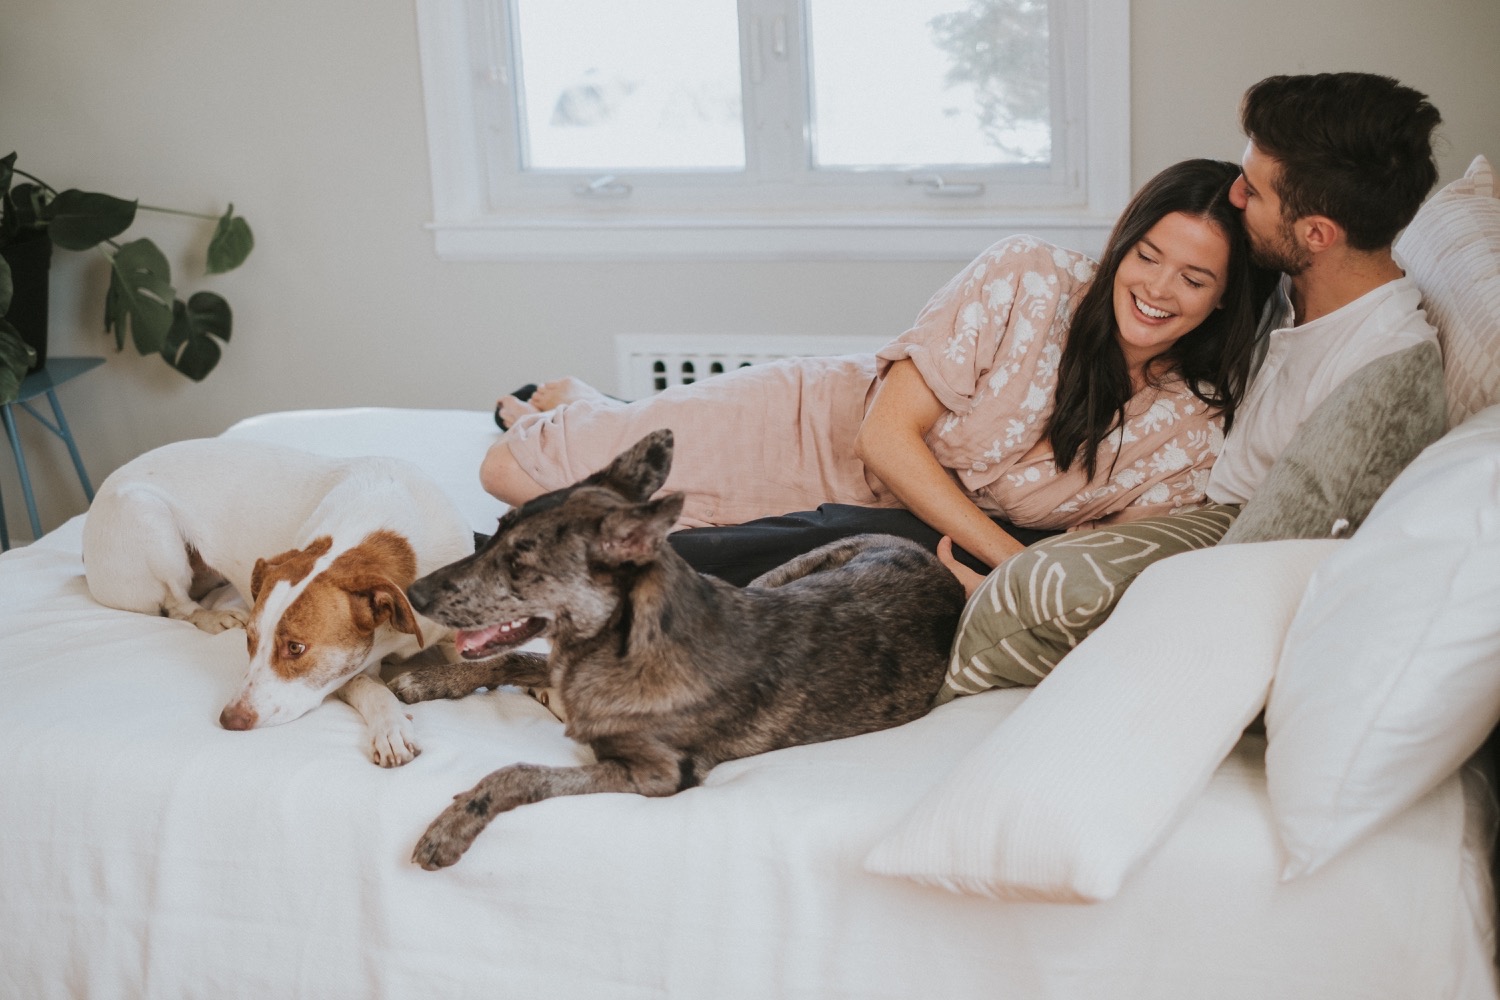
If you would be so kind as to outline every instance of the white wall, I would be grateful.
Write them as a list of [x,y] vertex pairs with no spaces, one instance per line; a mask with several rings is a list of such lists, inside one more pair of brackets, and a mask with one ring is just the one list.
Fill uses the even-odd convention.
[[[0,31],[0,153],[19,151],[19,165],[51,182],[213,213],[231,200],[254,227],[258,248],[240,271],[205,281],[194,263],[208,229],[162,216],[143,216],[130,235],[151,235],[169,253],[180,289],[213,288],[235,309],[235,333],[221,365],[203,384],[190,384],[157,360],[117,353],[100,329],[106,268],[97,255],[58,253],[52,278],[52,354],[107,354],[108,364],[59,392],[95,483],[128,458],[169,440],[215,434],[242,417],[269,410],[356,405],[489,409],[496,395],[520,383],[574,372],[607,387],[613,380],[613,332],[897,334],[959,263],[737,263],[595,265],[440,263],[423,228],[430,208],[414,12],[400,0],[111,0],[51,0],[9,5]],[[1389,73],[1428,93],[1445,115],[1442,179],[1456,177],[1476,151],[1500,161],[1500,118],[1487,103],[1500,89],[1500,4],[1493,0],[1236,0],[1135,0],[1133,18],[1133,174],[1137,183],[1172,161],[1201,154],[1238,159],[1237,100],[1245,86],[1270,73],[1354,69]],[[85,507],[62,445],[21,416],[47,530]],[[11,462],[0,456],[0,482],[14,539],[29,537]]]

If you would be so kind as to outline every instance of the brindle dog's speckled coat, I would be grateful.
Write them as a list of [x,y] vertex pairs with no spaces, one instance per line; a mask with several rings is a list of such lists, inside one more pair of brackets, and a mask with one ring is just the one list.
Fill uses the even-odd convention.
[[[950,644],[965,600],[961,585],[935,558],[912,541],[869,534],[819,548],[740,589],[692,570],[663,539],[682,506],[680,494],[649,500],[665,481],[672,455],[672,433],[660,430],[644,438],[600,473],[506,513],[491,541],[472,556],[425,576],[407,591],[417,611],[455,629],[474,629],[523,618],[543,619],[552,642],[551,656],[511,652],[480,662],[422,669],[398,677],[391,685],[405,702],[456,696],[500,684],[557,688],[566,709],[568,735],[592,747],[597,763],[576,768],[515,764],[488,775],[440,814],[415,846],[414,861],[429,870],[453,864],[494,816],[517,806],[559,795],[628,791],[664,797],[694,785],[717,763],[783,747],[840,738],[899,725],[926,714],[942,682]],[[537,633],[522,627],[510,644]]]

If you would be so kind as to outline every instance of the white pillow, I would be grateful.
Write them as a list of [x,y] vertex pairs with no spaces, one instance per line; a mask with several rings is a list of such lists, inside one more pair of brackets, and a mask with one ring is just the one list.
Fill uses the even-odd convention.
[[1284,634],[1313,569],[1344,540],[1290,540],[1208,548],[1172,556],[1147,568],[1124,595],[1111,617],[1069,653],[989,738],[959,764],[866,859],[866,870],[996,898],[1060,901],[1097,901],[1114,897],[1127,874],[1168,834],[1262,707]]
[[1399,261],[1422,290],[1424,310],[1437,330],[1444,359],[1449,428],[1500,399],[1500,204],[1493,170],[1484,156],[1475,157],[1464,176],[1446,185],[1424,204],[1394,247]]
[[1316,572],[1291,627],[1267,706],[1267,780],[1274,820],[1286,854],[1283,880],[1314,871],[1355,841],[1426,794],[1477,749],[1500,718],[1500,404],[1479,412],[1422,452],[1382,496],[1357,534]]

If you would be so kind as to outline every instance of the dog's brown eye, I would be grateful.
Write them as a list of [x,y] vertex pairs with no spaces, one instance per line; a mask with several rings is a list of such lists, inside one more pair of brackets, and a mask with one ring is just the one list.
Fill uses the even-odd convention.
[[298,657],[304,653],[306,649],[306,645],[300,642],[292,641],[288,641],[285,645],[285,654],[289,657],[293,658]]

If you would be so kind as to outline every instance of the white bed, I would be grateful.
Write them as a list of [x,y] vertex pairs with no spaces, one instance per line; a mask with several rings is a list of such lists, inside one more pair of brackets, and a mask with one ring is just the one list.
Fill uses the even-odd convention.
[[[248,732],[226,732],[215,722],[246,664],[239,632],[210,636],[185,623],[106,609],[91,601],[81,573],[79,517],[36,543],[0,556],[0,982],[0,997],[313,998],[579,997],[1036,998],[1495,998],[1489,857],[1492,794],[1474,770],[1450,778],[1414,807],[1315,874],[1283,884],[1266,791],[1263,737],[1245,736],[1167,840],[1109,901],[1091,904],[1002,902],[866,872],[868,851],[1027,696],[1002,690],[960,699],[901,729],[720,765],[702,786],[663,800],[606,794],[544,802],[499,817],[454,868],[427,873],[408,861],[414,841],[451,796],[505,762],[572,763],[584,755],[540,704],[509,689],[413,707],[423,754],[406,767],[382,771],[363,756],[357,715],[335,698],[290,725]],[[281,440],[331,454],[389,453],[418,462],[452,493],[477,530],[489,530],[501,508],[479,490],[473,474],[495,431],[486,413],[343,409],[271,415],[232,427],[229,437]]]

